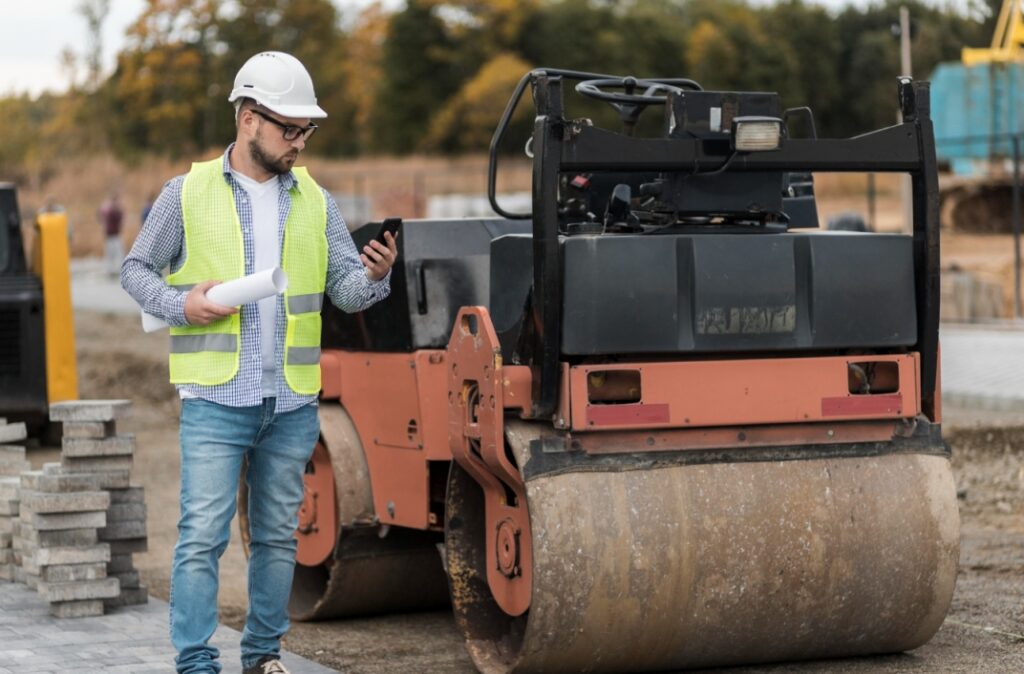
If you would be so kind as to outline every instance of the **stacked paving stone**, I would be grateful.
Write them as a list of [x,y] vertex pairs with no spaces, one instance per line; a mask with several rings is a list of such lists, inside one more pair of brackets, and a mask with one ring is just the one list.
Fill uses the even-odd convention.
[[130,485],[130,473],[135,447],[134,435],[116,433],[116,421],[130,415],[130,402],[126,400],[93,400],[59,403],[50,407],[51,420],[63,422],[63,434],[61,464],[43,469],[57,470],[66,474],[86,474],[95,478],[99,487],[109,495],[104,521],[97,531],[98,541],[109,546],[110,556],[106,563],[106,575],[119,581],[119,594],[103,599],[107,607],[146,603],[149,589],[140,584],[138,571],[133,566],[132,553],[147,551],[146,524],[146,510],[143,487]]
[[98,529],[106,524],[106,514],[110,501],[110,495],[99,488],[99,481],[95,476],[87,474],[67,474],[59,471],[59,464],[47,464],[42,471],[24,471],[21,476],[20,520],[15,527],[15,540],[19,546],[25,583],[36,590],[50,605],[51,614],[58,617],[78,617],[102,615],[104,611],[104,600],[118,596],[120,589],[118,578],[107,578],[106,565],[111,557],[109,545],[98,541]]
[[19,480],[18,476],[21,472],[30,468],[30,463],[25,459],[25,446],[11,443],[23,442],[27,436],[25,423],[7,423],[6,419],[0,418],[0,580],[15,581],[17,567],[20,562],[20,551],[16,552],[13,548],[13,533],[15,524],[19,514]]

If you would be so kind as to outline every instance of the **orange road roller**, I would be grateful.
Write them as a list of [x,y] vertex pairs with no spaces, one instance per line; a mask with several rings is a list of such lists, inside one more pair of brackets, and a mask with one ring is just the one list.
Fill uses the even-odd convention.
[[[497,218],[404,221],[388,299],[360,314],[323,311],[321,437],[308,466],[290,611],[299,621],[418,609],[450,603],[472,659],[481,672],[628,672],[888,653],[913,649],[927,642],[942,624],[954,592],[960,525],[948,449],[941,437],[938,353],[939,279],[938,188],[928,84],[902,78],[895,84],[902,123],[849,139],[818,139],[809,108],[783,109],[775,93],[705,91],[693,80],[636,78],[542,68],[523,76],[500,121],[490,147],[489,197]],[[819,230],[813,179],[817,172],[899,172],[911,175],[913,200],[912,234]],[[533,166],[531,213],[508,212],[497,199],[498,161],[528,87],[536,114],[526,147]],[[372,223],[353,233],[359,246],[380,226]],[[243,487],[239,502],[245,538],[247,501]]]

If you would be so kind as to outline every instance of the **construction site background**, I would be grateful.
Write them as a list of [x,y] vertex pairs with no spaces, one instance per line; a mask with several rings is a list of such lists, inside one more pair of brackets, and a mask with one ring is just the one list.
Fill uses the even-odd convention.
[[[84,39],[63,51],[67,90],[36,97],[0,92],[0,114],[5,124],[5,141],[0,147],[0,176],[39,188],[71,158],[114,154],[133,163],[154,155],[192,158],[234,135],[232,111],[226,100],[235,71],[251,54],[268,49],[292,53],[308,66],[329,117],[307,151],[329,157],[477,153],[485,149],[504,104],[522,73],[533,67],[559,67],[607,73],[630,73],[693,78],[707,89],[729,91],[778,91],[784,106],[808,106],[814,111],[816,130],[821,137],[846,137],[892,123],[895,113],[892,98],[899,67],[899,38],[894,32],[900,5],[911,10],[911,48],[915,75],[927,77],[938,63],[958,58],[961,47],[986,45],[995,24],[999,0],[965,3],[941,3],[899,0],[828,7],[808,2],[761,2],[697,0],[637,0],[615,3],[592,0],[408,0],[403,3],[349,3],[325,0],[180,0],[148,3],[123,37],[113,72],[107,72],[100,57],[110,0],[81,0],[77,5]],[[598,123],[615,121],[615,113],[605,105],[579,108]],[[513,120],[513,138],[533,124],[525,103]],[[507,147],[503,152],[519,153],[522,147]]]
[[[479,206],[486,193],[487,160],[482,154],[454,158],[421,156],[414,157],[337,160],[312,157],[307,162],[315,178],[337,198],[350,229],[386,217],[420,218],[438,215],[430,212],[431,207],[455,198],[457,207]],[[109,184],[118,184],[126,216],[121,238],[128,251],[141,226],[141,213],[148,197],[156,193],[168,179],[188,171],[188,161],[153,157],[131,166],[110,155],[66,162],[41,186],[22,189],[19,194],[26,240],[31,246],[33,214],[52,195],[58,195],[71,223],[71,253],[73,257],[102,257],[105,236],[96,212]],[[942,238],[944,320],[960,322],[1014,317],[1014,251],[1012,233],[964,233],[945,225]],[[898,174],[877,174],[871,179],[865,174],[819,174],[814,176],[819,218],[823,226],[842,214],[858,213],[874,231],[895,232],[903,227]],[[527,159],[505,159],[498,177],[498,194],[520,196],[530,193],[531,168]],[[213,157],[220,149],[211,149],[201,157]]]

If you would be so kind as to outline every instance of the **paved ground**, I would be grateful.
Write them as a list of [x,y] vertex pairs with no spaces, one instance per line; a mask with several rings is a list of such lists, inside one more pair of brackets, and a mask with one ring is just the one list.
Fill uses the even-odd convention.
[[[117,609],[102,617],[71,619],[59,619],[49,616],[47,605],[36,592],[21,584],[0,582],[0,674],[60,674],[123,673],[127,674],[174,673],[174,652],[169,642],[167,625],[168,609],[166,602],[151,598],[148,604]],[[211,643],[220,650],[225,674],[240,673],[239,650],[240,633],[220,625]],[[330,674],[336,671],[287,652],[282,658],[293,674]]]
[[949,403],[984,410],[1007,411],[1024,408],[1024,323],[1006,322],[1002,323],[973,325],[946,325],[941,331],[943,400]]
[[71,261],[72,281],[72,301],[75,309],[121,314],[139,314],[140,310],[137,304],[120,286],[119,278],[105,271],[103,260],[95,258],[76,258]]

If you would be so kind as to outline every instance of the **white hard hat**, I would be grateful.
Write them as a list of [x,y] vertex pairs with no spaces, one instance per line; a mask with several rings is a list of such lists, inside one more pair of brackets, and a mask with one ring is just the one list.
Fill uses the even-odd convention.
[[229,97],[229,103],[242,98],[251,98],[264,107],[284,117],[297,118],[327,118],[327,113],[318,106],[311,77],[300,61],[288,53],[269,51],[254,55],[239,70],[234,81],[234,87]]

